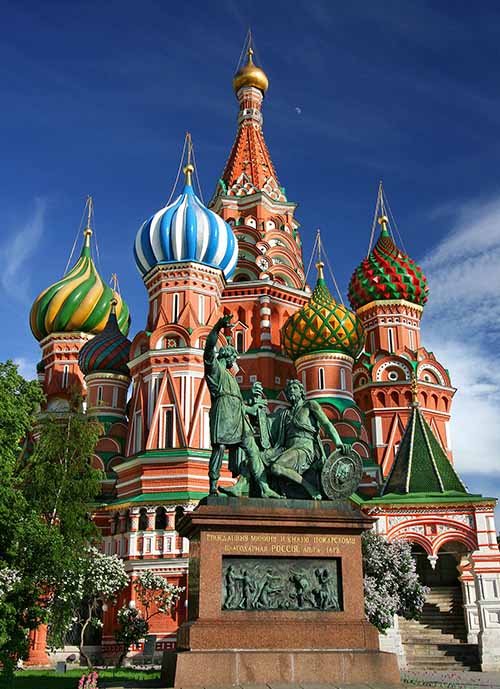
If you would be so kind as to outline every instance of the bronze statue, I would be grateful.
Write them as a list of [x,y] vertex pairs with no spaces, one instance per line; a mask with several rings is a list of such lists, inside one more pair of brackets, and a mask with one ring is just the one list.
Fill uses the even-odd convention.
[[[273,414],[269,413],[262,383],[254,382],[249,399],[245,402],[236,378],[229,372],[236,362],[238,353],[230,343],[215,351],[220,331],[231,325],[232,316],[226,315],[219,319],[207,337],[204,354],[205,377],[211,398],[210,421],[210,433],[212,449],[209,465],[210,494],[215,495],[219,491],[227,495],[274,498],[307,496],[315,500],[345,498],[354,492],[362,476],[362,461],[348,444],[343,444],[338,433],[318,402],[306,399],[304,385],[298,380],[289,380],[284,392],[290,406]],[[238,480],[233,486],[217,488],[225,449],[229,451],[229,469]],[[320,436],[321,432],[335,443],[335,451],[327,459]]]
[[210,423],[210,431],[212,450],[209,465],[210,494],[217,494],[217,485],[225,450],[229,449],[229,466],[233,471],[238,460],[238,448],[242,449],[250,475],[257,486],[262,497],[281,497],[271,489],[267,482],[264,466],[250,425],[246,417],[244,401],[238,384],[235,378],[229,371],[237,360],[237,350],[231,345],[222,346],[217,355],[215,349],[220,331],[230,325],[232,316],[226,315],[219,319],[207,337],[204,352],[205,379],[211,396]]
[[305,472],[315,463],[320,470],[326,458],[322,443],[320,439],[320,429],[335,443],[336,447],[344,453],[350,450],[349,446],[342,443],[338,433],[318,403],[313,400],[306,400],[304,386],[299,380],[291,380],[287,383],[285,394],[292,407],[282,411],[278,418],[277,441],[277,446],[264,455],[268,463],[268,468],[271,474],[280,477],[284,477],[302,486],[313,499],[322,499],[319,487],[312,484],[304,478]]

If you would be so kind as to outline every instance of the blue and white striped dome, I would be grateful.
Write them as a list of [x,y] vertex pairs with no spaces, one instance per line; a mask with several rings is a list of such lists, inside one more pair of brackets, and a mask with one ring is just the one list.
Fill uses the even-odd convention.
[[191,182],[191,165],[185,168],[186,176],[186,183],[182,194],[171,204],[161,209],[143,223],[137,234],[134,247],[134,253],[136,264],[141,274],[145,275],[154,267],[159,264],[186,261],[196,261],[221,269],[226,279],[230,278],[235,268],[238,255],[238,247],[236,238],[231,227],[218,215],[204,206],[194,192]]

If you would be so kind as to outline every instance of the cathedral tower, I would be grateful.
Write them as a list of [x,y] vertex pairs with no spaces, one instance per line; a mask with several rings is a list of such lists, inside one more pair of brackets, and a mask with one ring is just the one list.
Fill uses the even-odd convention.
[[73,390],[84,392],[83,374],[78,366],[78,355],[84,344],[96,334],[102,331],[106,325],[111,308],[111,300],[116,299],[116,314],[118,325],[122,332],[127,333],[130,325],[130,319],[128,307],[119,294],[105,283],[97,270],[91,255],[91,238],[92,198],[87,201],[88,216],[83,245],[80,255],[76,263],[61,279],[44,290],[33,303],[30,314],[30,324],[33,335],[39,341],[42,352],[42,358],[36,369],[47,399],[46,410],[63,412],[67,410]]
[[283,357],[280,350],[280,331],[290,315],[304,304],[308,296],[305,290],[301,240],[298,232],[299,224],[294,216],[296,204],[288,200],[285,190],[280,184],[263,135],[262,102],[268,88],[268,79],[265,72],[254,64],[252,47],[249,41],[245,63],[233,78],[233,87],[239,104],[238,127],[234,143],[210,205],[233,229],[238,240],[238,260],[232,281],[225,288],[223,298],[224,312],[233,314],[234,343],[239,352],[247,352],[241,359],[240,384],[247,389],[258,379],[262,382],[269,397],[274,397],[294,374],[290,361]]
[[348,290],[350,302],[364,326],[366,336],[365,351],[354,366],[354,393],[356,402],[365,414],[375,459],[385,476],[389,473],[409,419],[412,399],[411,380],[416,374],[419,385],[419,399],[420,407],[432,430],[450,460],[452,459],[449,426],[451,401],[454,393],[447,370],[420,343],[420,322],[428,294],[427,280],[420,267],[395,244],[383,206],[383,196],[380,188],[377,206],[382,211],[379,218],[380,234],[374,247],[353,273]]

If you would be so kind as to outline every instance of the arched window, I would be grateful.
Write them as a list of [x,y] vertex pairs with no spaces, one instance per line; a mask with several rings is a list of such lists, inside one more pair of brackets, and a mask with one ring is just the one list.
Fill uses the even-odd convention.
[[319,389],[324,391],[325,387],[325,379],[324,368],[319,368],[318,372],[319,382]]
[[143,531],[147,530],[148,522],[147,512],[146,508],[141,508],[139,512],[139,523],[138,525],[139,531]]
[[243,353],[245,350],[244,336],[244,332],[239,330],[236,334],[235,347],[238,353]]
[[165,507],[161,506],[156,509],[155,520],[155,530],[165,530],[167,526],[167,515]]
[[62,388],[66,388],[68,386],[69,372],[69,365],[64,365],[63,369],[62,380]]
[[102,386],[98,386],[97,397],[97,404],[101,404],[103,401],[103,388]]
[[173,447],[174,433],[173,424],[174,420],[173,409],[172,407],[168,407],[164,409],[163,424],[163,435],[164,443],[163,447],[166,449],[169,449]]
[[340,371],[340,384],[341,390],[346,390],[346,374],[345,369],[341,368]]

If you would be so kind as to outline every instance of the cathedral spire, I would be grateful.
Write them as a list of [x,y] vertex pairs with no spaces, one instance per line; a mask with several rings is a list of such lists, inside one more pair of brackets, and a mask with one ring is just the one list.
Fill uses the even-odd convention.
[[257,66],[254,61],[254,48],[250,31],[245,41],[246,62],[238,69],[233,79],[233,88],[239,103],[238,129],[235,141],[216,190],[216,197],[221,194],[229,196],[246,196],[263,191],[274,201],[287,202],[285,191],[279,184],[277,174],[270,156],[263,134],[262,102],[269,85],[268,77],[261,67]]

